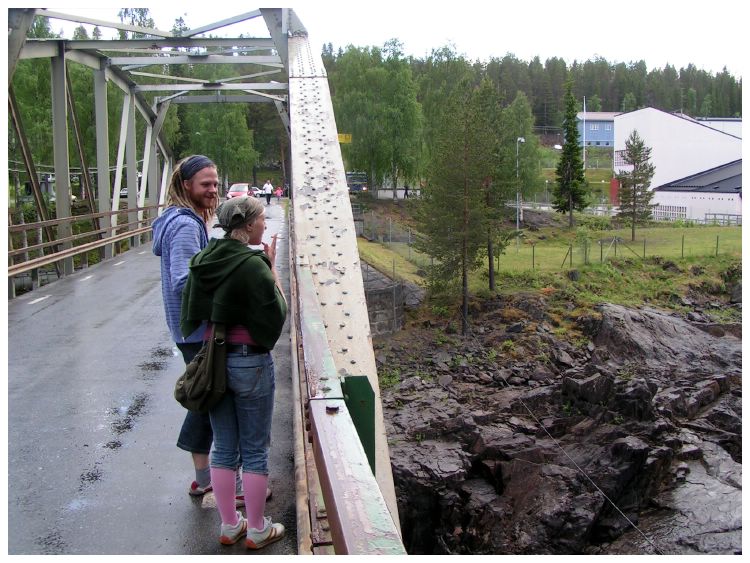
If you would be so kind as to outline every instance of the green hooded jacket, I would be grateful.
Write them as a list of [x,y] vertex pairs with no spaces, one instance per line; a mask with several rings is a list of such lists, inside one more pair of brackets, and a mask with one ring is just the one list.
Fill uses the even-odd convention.
[[184,335],[191,334],[204,320],[231,325],[245,325],[256,344],[271,350],[280,336],[287,313],[287,306],[283,296],[275,283],[269,258],[260,250],[252,250],[235,239],[210,239],[208,245],[190,260],[190,271],[182,296],[180,327]]

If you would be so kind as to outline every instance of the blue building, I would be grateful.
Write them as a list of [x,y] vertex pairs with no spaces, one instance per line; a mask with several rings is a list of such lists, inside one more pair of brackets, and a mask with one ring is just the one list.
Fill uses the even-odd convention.
[[591,146],[614,147],[614,117],[621,112],[579,112],[577,115],[577,125],[578,129],[580,146]]

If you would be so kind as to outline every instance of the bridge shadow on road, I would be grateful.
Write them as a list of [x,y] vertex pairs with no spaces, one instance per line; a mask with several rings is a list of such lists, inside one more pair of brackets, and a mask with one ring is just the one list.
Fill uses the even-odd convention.
[[[172,397],[174,382],[184,366],[166,326],[161,298],[159,264],[148,243],[8,302],[8,553],[16,554],[246,554],[244,542],[227,548],[218,544],[219,518],[211,493],[202,499],[189,497],[187,489],[194,476],[189,454],[174,446],[185,411]],[[265,512],[286,526],[287,536],[258,554],[296,554],[295,505],[289,319],[273,353],[277,377],[270,473],[273,496]],[[277,266],[288,296],[289,273],[287,228],[282,205],[268,207],[268,235],[280,233]]]

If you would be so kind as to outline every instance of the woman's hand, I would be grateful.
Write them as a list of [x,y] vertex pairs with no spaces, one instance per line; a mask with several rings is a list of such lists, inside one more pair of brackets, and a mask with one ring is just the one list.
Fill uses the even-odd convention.
[[275,265],[276,252],[277,240],[278,234],[274,234],[271,240],[271,244],[263,243],[263,248],[271,263],[272,267]]

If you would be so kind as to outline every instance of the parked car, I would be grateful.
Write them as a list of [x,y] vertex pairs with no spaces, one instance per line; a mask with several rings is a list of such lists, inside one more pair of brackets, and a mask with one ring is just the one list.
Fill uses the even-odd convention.
[[235,197],[249,196],[250,187],[248,183],[236,183],[231,185],[227,193],[227,200]]
[[368,181],[366,172],[346,172],[345,174],[348,187],[350,191],[358,192],[356,191],[367,191],[368,187],[367,188]]
[[261,189],[257,187],[253,186],[251,189],[252,195],[255,197],[262,197],[263,193]]

